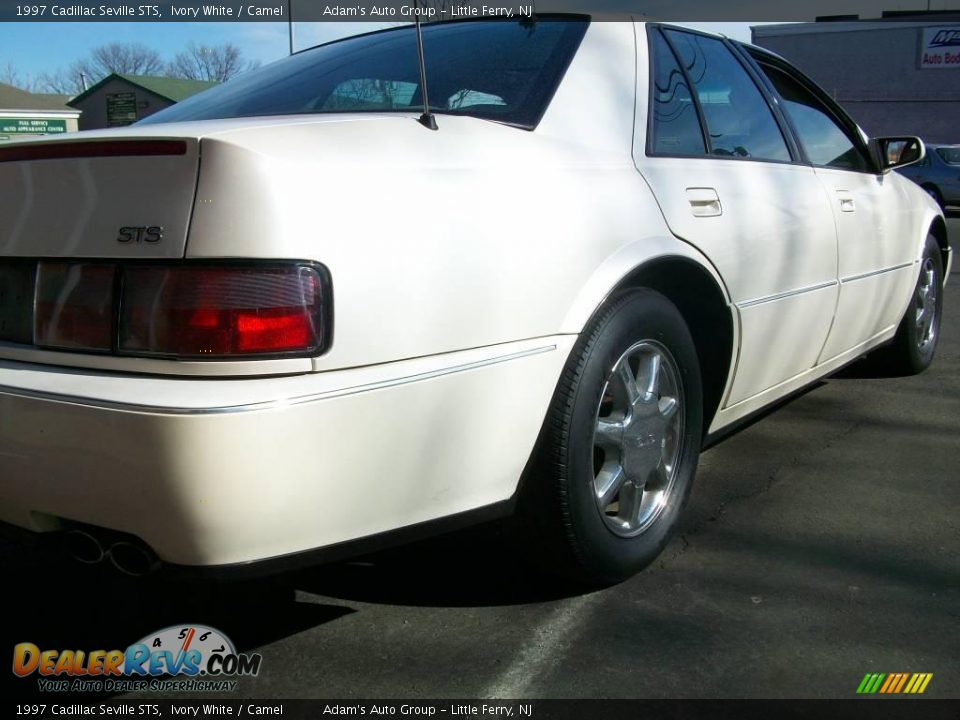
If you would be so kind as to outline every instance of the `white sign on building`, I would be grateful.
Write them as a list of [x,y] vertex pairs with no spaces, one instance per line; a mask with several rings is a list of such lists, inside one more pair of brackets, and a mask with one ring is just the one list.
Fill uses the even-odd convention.
[[960,25],[952,26],[928,27],[922,30],[920,54],[920,67],[936,69],[960,69]]

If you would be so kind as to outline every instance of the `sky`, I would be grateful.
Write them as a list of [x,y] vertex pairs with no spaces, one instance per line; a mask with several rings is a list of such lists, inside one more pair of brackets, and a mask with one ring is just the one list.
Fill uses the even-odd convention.
[[[248,59],[256,59],[265,64],[286,56],[289,50],[288,25],[280,22],[165,23],[71,23],[48,22],[44,23],[0,23],[0,72],[9,64],[22,76],[31,77],[54,72],[85,56],[95,47],[112,42],[140,42],[159,51],[165,59],[170,59],[192,41],[199,45],[217,45],[231,41],[240,47]],[[341,37],[374,30],[390,23],[356,22],[332,22],[328,23],[295,23],[295,49],[302,49]],[[750,41],[749,23],[720,22],[716,23],[681,23],[713,32],[719,32],[740,40]]]

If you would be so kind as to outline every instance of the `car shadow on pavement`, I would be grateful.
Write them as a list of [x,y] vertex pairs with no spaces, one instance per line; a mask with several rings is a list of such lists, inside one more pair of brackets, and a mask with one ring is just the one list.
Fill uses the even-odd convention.
[[[17,643],[30,642],[45,650],[84,649],[122,649],[166,627],[182,624],[206,625],[224,631],[240,652],[249,651],[334,620],[354,611],[338,604],[296,603],[293,587],[275,578],[243,582],[229,582],[170,580],[161,574],[138,579],[120,574],[107,563],[89,567],[66,558],[55,544],[48,546],[18,546],[4,541],[0,549],[0,567],[6,589],[7,607],[1,646],[9,650]],[[36,691],[36,684],[19,682],[14,685],[18,696]]]
[[326,597],[369,603],[425,607],[485,607],[527,604],[572,597],[590,591],[584,586],[549,574],[534,565],[518,545],[521,541],[507,521],[486,524],[412,544],[365,556],[354,561],[302,570],[291,578],[299,590]]

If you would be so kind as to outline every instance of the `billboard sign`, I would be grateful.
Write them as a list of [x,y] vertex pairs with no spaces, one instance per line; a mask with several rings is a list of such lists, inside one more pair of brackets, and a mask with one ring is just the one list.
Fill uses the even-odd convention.
[[67,132],[67,125],[65,120],[59,119],[31,118],[22,117],[16,118],[10,118],[0,117],[0,133],[5,135],[20,134],[34,135],[43,134],[57,134]]
[[949,26],[929,27],[922,29],[920,56],[920,67],[926,69],[960,69],[960,25]]
[[136,96],[134,92],[125,92],[121,93],[106,94],[106,104],[107,126],[112,127],[125,126],[131,124],[137,120],[137,107]]

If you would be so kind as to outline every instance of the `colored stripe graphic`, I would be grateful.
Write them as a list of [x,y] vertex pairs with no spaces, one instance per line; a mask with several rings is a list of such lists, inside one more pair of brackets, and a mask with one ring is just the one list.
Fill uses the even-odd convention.
[[932,678],[932,673],[866,673],[856,689],[857,694],[920,694],[924,693]]
[[857,692],[861,694],[873,694],[877,692],[886,676],[885,674],[879,673],[868,674],[864,678],[858,688]]

